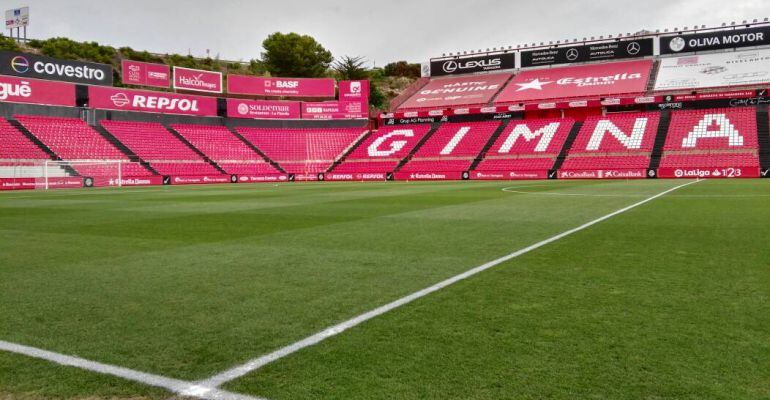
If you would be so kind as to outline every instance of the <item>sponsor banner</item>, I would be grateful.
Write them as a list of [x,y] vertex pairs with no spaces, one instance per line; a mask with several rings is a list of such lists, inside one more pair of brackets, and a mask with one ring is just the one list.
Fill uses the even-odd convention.
[[155,87],[166,88],[170,87],[171,81],[170,76],[170,69],[168,65],[141,62],[129,60],[122,60],[121,64],[122,76],[122,84]]
[[222,73],[195,69],[191,69],[174,66],[173,70],[174,80],[174,88],[178,89],[210,93],[222,93],[223,89],[222,80]]
[[558,179],[645,179],[647,176],[647,169],[614,169],[610,170],[558,170]]
[[299,119],[301,115],[301,109],[300,102],[294,101],[250,100],[227,98],[227,116],[234,118],[263,119]]
[[523,180],[546,179],[548,178],[547,174],[548,170],[540,170],[536,171],[470,171],[470,179],[475,180]]
[[55,105],[75,107],[76,103],[75,85],[68,83],[28,79],[6,76],[0,76],[0,101],[9,102]]
[[229,74],[227,81],[227,91],[231,94],[237,94],[267,96],[308,97],[327,97],[331,98],[335,97],[335,83],[334,79],[328,78],[284,78],[262,77]]
[[770,49],[757,50],[686,56],[661,59],[655,83],[654,90],[674,90],[753,85],[770,82]]
[[509,74],[493,74],[489,75],[481,75],[446,78],[432,79],[428,84],[402,104],[399,108],[406,109],[429,108],[442,108],[453,106],[480,104],[486,104],[501,89],[510,76]]
[[[0,178],[0,191],[15,190],[45,189],[46,183],[44,178]],[[58,177],[56,178],[49,178],[48,185],[48,189],[71,188],[80,188],[84,187],[84,178],[80,177]]]
[[31,190],[36,188],[36,178],[0,178],[0,191],[19,190]]
[[253,183],[276,182],[288,182],[288,175],[284,174],[265,174],[263,175],[238,175],[237,179],[238,183]]
[[319,175],[315,174],[306,174],[296,173],[298,174],[293,174],[293,177],[294,181],[319,181]]
[[431,61],[430,66],[430,76],[440,76],[502,70],[515,68],[515,53],[506,53],[502,54],[487,55],[444,60]]
[[373,172],[369,173],[336,173],[333,172],[325,174],[325,180],[330,181],[386,181],[386,173]]
[[725,166],[721,167],[685,167],[681,168],[667,167],[659,168],[657,172],[659,178],[746,178],[756,178],[761,176],[760,167],[740,167]]
[[10,30],[15,28],[24,27],[28,26],[29,22],[29,7],[20,7],[22,8],[11,9],[5,11],[5,28]]
[[89,104],[90,108],[128,111],[132,111],[203,116],[217,116],[217,99],[213,97],[176,94],[172,93],[116,88],[90,86],[88,90],[89,96]]
[[93,181],[93,186],[96,187],[139,186],[162,185],[163,176],[146,176],[134,177],[129,176],[123,177],[119,180],[117,178],[99,177],[95,177]]
[[521,68],[539,66],[554,65],[571,63],[610,60],[615,60],[653,56],[653,38],[629,40],[590,44],[579,46],[562,47],[542,49],[521,52]]
[[344,101],[355,101],[369,104],[370,84],[368,80],[361,80],[359,81],[339,81],[339,100]]
[[363,119],[368,118],[368,104],[356,101],[332,101],[328,102],[302,102],[302,119],[319,119],[323,120],[336,119]]
[[652,66],[652,60],[635,61],[577,66],[523,71],[514,77],[497,98],[496,102],[500,103],[511,102],[523,102],[536,100],[593,97],[597,97],[624,94],[641,93],[645,91]]
[[660,54],[675,54],[680,53],[745,47],[770,45],[770,26],[759,27],[740,29],[734,29],[702,33],[684,34],[674,36],[660,37]]
[[232,183],[232,175],[206,175],[204,176],[171,176],[170,179],[169,184],[173,185],[192,184],[215,184]]
[[113,70],[110,65],[70,60],[63,60],[39,55],[7,51],[0,51],[0,75],[8,75],[29,78],[63,81],[82,84],[112,86],[113,82]]
[[443,171],[445,172],[397,172],[393,173],[395,180],[419,180],[423,181],[440,180],[461,180],[463,175],[463,171],[453,171],[449,172]]

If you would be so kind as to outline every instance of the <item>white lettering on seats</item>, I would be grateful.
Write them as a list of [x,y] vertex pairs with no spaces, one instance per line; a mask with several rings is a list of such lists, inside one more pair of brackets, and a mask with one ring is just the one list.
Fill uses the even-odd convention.
[[[706,114],[694,129],[689,133],[687,137],[683,139],[682,148],[695,148],[699,138],[720,138],[725,137],[729,139],[729,146],[743,146],[744,139],[729,120],[725,114]],[[712,124],[716,124],[716,129],[708,129],[713,128]]]
[[390,148],[386,150],[379,150],[379,147],[388,139],[395,136],[414,137],[414,132],[410,129],[398,129],[380,137],[373,142],[367,149],[369,156],[376,157],[386,157],[394,154],[401,150],[406,145],[407,141],[405,140],[395,140],[390,143]]
[[526,124],[520,124],[516,125],[499,150],[498,153],[508,153],[512,148],[519,137],[523,137],[528,142],[538,137],[541,137],[534,150],[536,152],[545,152],[551,141],[555,135],[560,125],[560,122],[553,122],[541,128],[537,129],[533,132]]
[[597,124],[587,145],[585,150],[598,150],[606,133],[609,132],[622,144],[628,149],[640,149],[642,144],[642,140],[647,126],[648,118],[647,117],[637,118],[632,129],[630,136],[627,135],[611,121],[607,120],[600,120]]
[[461,127],[457,132],[442,150],[441,149],[440,155],[449,155],[464,137],[470,130],[470,127]]

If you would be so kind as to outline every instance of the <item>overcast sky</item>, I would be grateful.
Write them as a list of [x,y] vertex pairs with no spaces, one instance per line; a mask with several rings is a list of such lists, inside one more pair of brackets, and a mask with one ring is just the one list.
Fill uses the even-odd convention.
[[344,55],[362,56],[379,66],[402,59],[412,62],[426,61],[443,53],[554,40],[558,40],[668,28],[698,25],[712,25],[770,17],[770,0],[516,0],[457,1],[453,0],[393,0],[389,1],[293,0],[268,1],[222,0],[11,0],[2,2],[6,8],[30,5],[29,38],[64,36],[79,40],[92,40],[117,47],[127,45],[135,49],[162,53],[173,52],[203,56],[209,48],[211,55],[230,60],[246,60],[260,56],[261,41],[270,33],[292,31],[313,36],[337,57]]

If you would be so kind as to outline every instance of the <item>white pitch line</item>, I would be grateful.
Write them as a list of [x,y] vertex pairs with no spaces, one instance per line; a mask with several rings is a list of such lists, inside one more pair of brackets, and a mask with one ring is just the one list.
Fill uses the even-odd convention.
[[503,263],[585,229],[684,187],[700,181],[696,180],[671,188],[633,204],[561,233],[469,270],[389,303],[374,309],[343,322],[332,326],[292,344],[256,358],[199,382],[206,387],[218,387],[225,383],[241,377],[277,360],[339,334],[366,321],[405,305],[425,296]]
[[112,365],[97,362],[14,343],[0,340],[0,350],[23,355],[85,370],[118,377],[151,386],[163,388],[182,396],[194,397],[207,400],[266,400],[266,399],[229,392],[213,387],[206,386],[199,383],[180,380],[152,374]]

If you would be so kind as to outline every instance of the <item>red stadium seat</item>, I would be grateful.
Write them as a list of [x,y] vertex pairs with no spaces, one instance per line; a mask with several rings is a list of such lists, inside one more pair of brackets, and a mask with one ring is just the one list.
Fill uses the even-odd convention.
[[431,129],[431,125],[426,124],[390,126],[381,129],[367,138],[350,154],[346,157],[345,161],[335,168],[333,172],[355,173],[392,172],[400,162],[404,158],[411,152],[414,147]]
[[754,108],[740,108],[675,111],[673,113],[660,166],[664,168],[703,168],[726,167],[759,167],[759,148],[757,130],[756,112]]
[[171,125],[180,134],[228,173],[242,175],[276,174],[280,172],[267,162],[257,153],[234,135],[226,128],[222,126],[215,126],[184,124]]
[[138,156],[149,163],[157,172],[163,175],[222,175],[220,172],[166,129],[163,125],[156,123],[105,120],[100,122],[103,127],[134,152]]
[[366,132],[366,128],[325,128],[303,129],[287,129],[240,127],[237,131],[258,148],[268,157],[279,164],[287,173],[308,174],[324,172],[359,138]]
[[561,167],[562,170],[642,170],[648,168],[659,124],[660,112],[648,112],[646,113],[627,113],[602,116],[594,116],[586,119],[570,149],[567,157]]
[[484,158],[475,169],[475,171],[540,171],[545,172],[551,169],[569,134],[575,122],[571,119],[534,119],[532,120],[517,120],[511,121],[486,154]]

